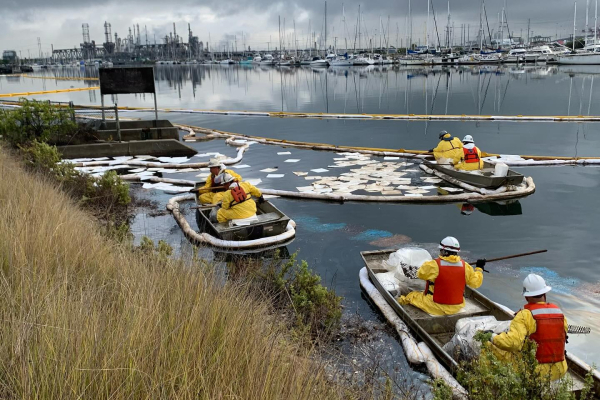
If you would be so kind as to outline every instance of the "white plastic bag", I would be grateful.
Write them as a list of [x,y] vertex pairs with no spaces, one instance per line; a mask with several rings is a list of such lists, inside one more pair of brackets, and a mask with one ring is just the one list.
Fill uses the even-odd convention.
[[394,272],[396,279],[401,280],[406,277],[415,280],[417,271],[423,263],[432,259],[432,258],[428,251],[424,249],[416,247],[406,247],[398,250],[390,255],[387,261],[383,262],[387,267],[389,272]]
[[377,278],[382,285],[384,289],[385,289],[391,294],[395,297],[399,295],[400,289],[399,281],[395,277],[393,272],[388,272],[384,273],[380,273],[376,274]]
[[456,324],[455,329],[455,334],[451,340],[443,346],[443,349],[457,361],[464,360],[470,360],[478,356],[481,351],[481,343],[473,338],[478,331],[483,331],[490,330],[495,333],[499,333],[508,331],[511,321],[498,321],[492,316],[478,316],[459,319]]

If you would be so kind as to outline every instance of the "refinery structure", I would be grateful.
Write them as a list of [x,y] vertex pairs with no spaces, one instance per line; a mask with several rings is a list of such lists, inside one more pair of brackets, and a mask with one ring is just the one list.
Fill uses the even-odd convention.
[[139,24],[130,27],[125,37],[120,37],[116,31],[113,35],[110,23],[104,22],[104,42],[100,45],[90,38],[89,27],[87,23],[82,24],[82,42],[78,48],[62,49],[52,49],[52,57],[54,61],[63,63],[84,60],[91,60],[98,59],[119,62],[168,59],[172,60],[181,59],[201,59],[205,50],[203,42],[194,36],[189,23],[188,25],[188,40],[184,43],[184,38],[177,34],[175,23],[173,23],[173,31],[157,41],[156,35],[149,39],[146,26],[141,32]]

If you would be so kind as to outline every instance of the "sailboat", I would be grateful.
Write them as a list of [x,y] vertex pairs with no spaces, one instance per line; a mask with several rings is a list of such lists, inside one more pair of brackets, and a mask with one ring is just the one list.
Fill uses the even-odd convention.
[[[328,67],[329,65],[329,60],[316,57],[310,62],[310,67]],[[324,36],[324,40],[325,54],[327,51],[327,3],[325,0],[325,9],[324,20],[325,24],[324,25],[325,27],[324,32],[325,32]]]
[[[586,34],[584,52],[575,52],[576,24],[576,3],[575,1],[574,18],[573,45],[573,53],[558,55],[556,61],[558,64],[571,65],[600,65],[600,48],[597,46],[587,46],[588,19],[587,14],[589,7],[586,7]],[[596,5],[596,26],[597,24],[597,3]],[[597,35],[595,26],[594,33],[595,31],[595,36]],[[596,42],[596,38],[594,38],[594,43]]]

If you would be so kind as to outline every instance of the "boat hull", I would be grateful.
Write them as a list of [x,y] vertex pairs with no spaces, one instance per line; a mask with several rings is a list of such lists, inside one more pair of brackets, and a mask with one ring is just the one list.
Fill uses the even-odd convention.
[[560,64],[569,65],[600,65],[600,53],[598,54],[581,54],[567,55],[558,57],[556,63]]
[[507,176],[501,177],[493,176],[494,165],[490,163],[484,162],[483,175],[470,173],[458,170],[442,165],[425,160],[424,163],[427,167],[434,169],[461,181],[480,188],[495,189],[505,185],[520,185],[523,181],[524,177],[523,175],[512,170],[509,170]]
[[257,203],[257,212],[258,222],[247,226],[238,226],[230,227],[226,224],[211,222],[209,218],[213,206],[207,206],[201,207],[196,210],[196,221],[200,232],[205,232],[219,239],[225,240],[238,241],[251,240],[274,236],[281,234],[285,231],[290,219],[282,212],[269,202],[265,201],[262,205]]
[[[507,309],[501,306],[474,289],[465,286],[465,308],[458,314],[446,316],[432,316],[410,305],[400,305],[396,299],[382,284],[377,277],[377,272],[388,272],[383,263],[397,249],[365,251],[360,253],[371,281],[378,291],[398,316],[410,329],[415,336],[429,347],[436,358],[444,367],[454,375],[458,370],[458,363],[441,347],[453,337],[455,330],[456,322],[461,318],[486,315],[494,316],[499,321],[506,321],[514,319],[514,314]],[[583,388],[585,376],[590,372],[591,367],[572,354],[565,352],[570,375],[573,379],[573,391],[578,392]],[[595,370],[592,375],[593,379],[593,389],[596,395],[600,394],[600,374]]]

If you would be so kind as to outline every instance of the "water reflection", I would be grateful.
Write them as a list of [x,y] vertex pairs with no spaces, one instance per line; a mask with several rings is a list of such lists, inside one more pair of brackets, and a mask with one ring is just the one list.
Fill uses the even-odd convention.
[[[600,74],[600,67],[590,66],[518,65],[444,66],[423,67],[397,66],[334,67],[326,68],[298,67],[275,67],[250,65],[160,65],[154,66],[160,105],[171,108],[236,109],[271,111],[400,114],[434,114],[575,115],[600,114],[593,92],[594,76]],[[35,71],[32,75],[49,77],[60,84],[60,78],[93,78],[99,75],[96,67],[64,68]],[[6,77],[5,79],[19,82],[28,89],[33,86],[42,90],[48,80],[20,77]],[[125,105],[136,106],[147,105],[144,98],[123,99]],[[66,81],[65,85],[90,86],[97,85],[97,81]],[[100,100],[90,94],[89,102],[95,104]]]

